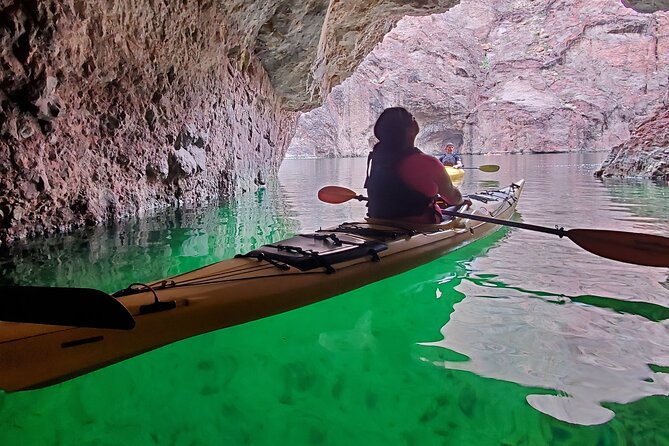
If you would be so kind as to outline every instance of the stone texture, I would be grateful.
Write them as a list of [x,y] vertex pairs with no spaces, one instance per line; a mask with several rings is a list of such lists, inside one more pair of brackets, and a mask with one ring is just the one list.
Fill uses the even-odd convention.
[[371,0],[363,1],[343,1],[331,0],[326,15],[325,23],[322,30],[315,61],[311,68],[313,83],[309,92],[319,98],[327,95],[333,87],[339,84],[350,76],[361,61],[370,51],[393,27],[399,19],[405,16],[413,16],[440,13],[459,3],[459,0],[425,0],[410,2],[404,1]]
[[657,109],[666,93],[669,74],[669,17],[665,14],[640,14],[626,8],[618,0],[572,0],[550,1],[495,0],[479,1],[468,0],[444,14],[404,19],[367,58],[352,77],[333,90],[322,107],[300,117],[298,128],[289,148],[288,156],[358,156],[367,153],[374,142],[372,126],[382,109],[389,106],[403,105],[416,115],[423,128],[417,144],[425,150],[435,152],[449,139],[459,145],[464,153],[590,150],[606,150],[628,139],[630,122],[647,119]]
[[0,204],[4,237],[11,238],[113,220],[163,206],[208,201],[233,192],[234,188],[249,189],[260,170],[265,174],[277,170],[293,127],[293,114],[285,112],[257,58],[231,52],[227,41],[238,42],[235,31],[225,29],[225,14],[214,2],[190,2],[173,6],[170,2],[152,2],[153,8],[147,8],[145,2],[42,2],[13,2],[2,10],[3,86],[2,95],[0,157]]
[[650,13],[661,11],[669,11],[669,1],[665,0],[622,0],[623,5],[627,7],[631,8],[639,12]]
[[613,149],[601,167],[595,174],[596,176],[613,177],[643,177],[661,180],[669,180],[669,109],[665,109],[638,127],[634,132],[631,139]]
[[[667,130],[669,123],[669,96],[653,117],[644,122],[634,131],[631,139],[613,148],[610,154],[595,175],[607,177],[647,177],[660,180],[669,181],[669,139],[667,135]],[[665,0],[643,0],[639,1],[623,0],[625,5],[641,12],[669,11],[669,2]]]
[[277,171],[295,127],[296,109],[316,104],[325,90],[344,77],[402,14],[444,11],[454,0],[425,0],[410,2],[375,1],[355,3],[319,0],[250,2],[242,0],[217,1],[121,0],[112,2],[73,0],[0,0],[0,54],[2,81],[0,96],[0,242],[37,234],[112,221],[160,207],[209,201],[262,184]]

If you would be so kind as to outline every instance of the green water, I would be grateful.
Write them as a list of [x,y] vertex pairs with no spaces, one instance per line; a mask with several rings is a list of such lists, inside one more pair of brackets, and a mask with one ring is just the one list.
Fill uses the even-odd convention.
[[[0,445],[240,445],[244,444],[345,445],[353,444],[414,445],[669,445],[669,312],[669,269],[633,266],[601,259],[557,237],[520,230],[504,230],[419,268],[299,310],[185,340],[49,388],[0,395]],[[338,184],[360,189],[366,160],[286,160],[278,180],[257,193],[244,195],[225,207],[175,212],[61,238],[43,239],[15,249],[0,262],[3,281],[25,284],[94,286],[111,292],[135,281],[147,281],[186,271],[298,232],[360,218],[365,208],[357,202],[333,207],[317,202],[314,191],[326,184]],[[467,192],[504,184],[522,177],[527,179],[517,218],[528,223],[641,231],[669,236],[669,187],[645,182],[600,182],[591,175],[605,154],[571,154],[466,158],[470,164],[501,164],[498,175],[469,171],[462,189]]]

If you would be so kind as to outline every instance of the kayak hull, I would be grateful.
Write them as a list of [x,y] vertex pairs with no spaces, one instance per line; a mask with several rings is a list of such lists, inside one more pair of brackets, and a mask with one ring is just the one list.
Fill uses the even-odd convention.
[[459,182],[463,180],[464,178],[464,169],[455,168],[450,166],[445,166],[445,169],[451,180],[451,181],[455,182]]
[[[497,229],[498,225],[466,219],[454,219],[439,225],[412,225],[370,220],[342,225],[299,237],[308,237],[309,242],[333,245],[330,257],[339,261],[321,266],[292,267],[281,260],[266,260],[275,252],[279,256],[299,255],[279,243],[260,248],[260,257],[244,257],[229,259],[177,276],[150,284],[151,290],[132,290],[118,293],[117,300],[127,308],[136,322],[132,330],[71,327],[10,322],[0,322],[0,389],[8,392],[38,388],[57,383],[186,338],[298,308],[400,273],[436,259]],[[504,219],[511,219],[523,186],[522,180],[504,189],[472,195],[473,208],[467,212]],[[156,301],[171,303],[165,308],[151,306]],[[323,261],[324,256],[312,255],[311,260]],[[346,250],[358,253],[346,259]],[[345,241],[339,247],[329,240]]]

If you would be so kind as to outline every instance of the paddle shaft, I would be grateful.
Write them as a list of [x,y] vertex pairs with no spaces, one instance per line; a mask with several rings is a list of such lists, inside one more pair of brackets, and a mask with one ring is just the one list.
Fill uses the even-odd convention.
[[[515,227],[525,229],[556,235],[562,237],[569,234],[562,228],[553,228],[499,219],[492,217],[483,216],[453,211],[449,211],[441,209],[441,213],[445,215],[496,224]],[[341,190],[340,194],[341,198],[338,202],[354,199],[360,201],[368,201],[368,198],[362,195],[355,194],[354,192],[344,188],[340,188],[335,186],[332,190]]]
[[[618,261],[646,266],[669,267],[669,238],[656,235],[635,233],[611,230],[581,229],[574,229],[566,230],[557,227],[553,228],[499,219],[492,217],[446,210],[441,210],[442,214],[460,218],[530,230],[569,238],[573,242],[582,248],[596,255]],[[327,186],[319,190],[319,199],[334,204],[340,204],[352,199],[367,200],[364,196],[358,195],[352,190],[338,186]]]
[[451,167],[457,169],[461,169],[478,170],[490,173],[499,171],[500,167],[499,165],[481,165],[483,166],[475,167],[469,167],[463,166],[455,168],[456,167],[450,166],[445,166],[447,167]]
[[553,228],[518,222],[477,215],[444,210],[442,208],[441,212],[442,214],[467,219],[502,225],[515,227],[525,229],[556,235],[560,237],[568,235],[566,231],[562,228]]

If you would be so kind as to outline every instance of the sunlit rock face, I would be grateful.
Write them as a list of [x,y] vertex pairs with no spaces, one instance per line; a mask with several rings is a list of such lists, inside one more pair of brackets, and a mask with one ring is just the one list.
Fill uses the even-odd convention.
[[295,128],[296,110],[311,108],[330,87],[345,78],[381,37],[402,15],[444,12],[455,0],[434,0],[397,3],[378,0],[349,4],[324,0],[247,2],[243,0],[174,2],[117,0],[113,2],[0,0],[0,42],[2,66],[2,88],[0,98],[0,242],[35,234],[112,221],[159,207],[208,201],[239,191],[254,188],[276,172]]
[[[632,138],[613,148],[610,154],[596,174],[597,176],[612,177],[647,177],[662,180],[669,180],[669,135],[668,131],[669,119],[669,96],[654,116],[641,124],[633,133]],[[638,1],[624,0],[624,4],[638,11],[646,12],[663,11],[669,11],[669,3],[665,0],[656,0]]]
[[416,115],[422,128],[417,145],[429,152],[439,151],[446,141],[453,141],[466,153],[509,152],[550,152],[580,150],[606,150],[630,138],[630,123],[645,120],[655,112],[666,94],[669,74],[669,16],[663,13],[642,14],[625,7],[617,0],[575,0],[522,2],[507,0],[468,0],[444,14],[426,17],[404,19],[367,58],[352,77],[332,91],[324,107],[302,116],[288,152],[289,156],[354,156],[367,153],[375,141],[372,131],[374,121],[386,106],[403,105]]

